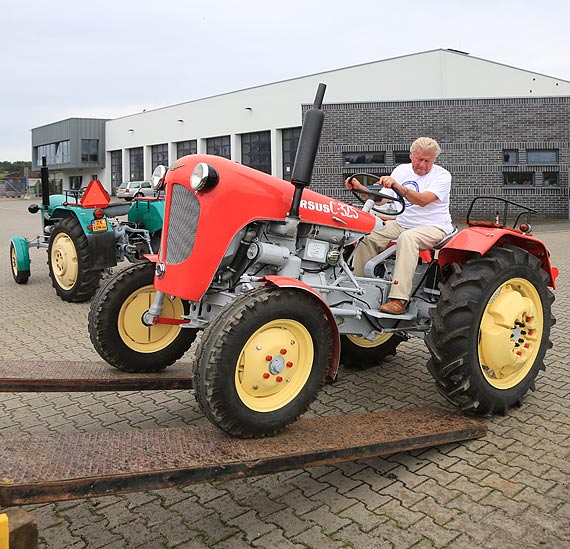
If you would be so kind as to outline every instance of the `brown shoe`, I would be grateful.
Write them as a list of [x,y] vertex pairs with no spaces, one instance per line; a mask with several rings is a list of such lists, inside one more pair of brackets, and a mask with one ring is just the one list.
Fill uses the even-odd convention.
[[400,315],[405,313],[406,309],[406,302],[399,299],[390,299],[386,304],[381,305],[379,310],[384,313],[396,315]]

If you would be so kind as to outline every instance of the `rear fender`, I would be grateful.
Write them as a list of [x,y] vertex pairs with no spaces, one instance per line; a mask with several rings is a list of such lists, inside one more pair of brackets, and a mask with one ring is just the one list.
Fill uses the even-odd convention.
[[339,365],[340,357],[340,337],[336,321],[328,305],[320,294],[313,288],[297,279],[281,276],[266,276],[262,279],[267,283],[282,288],[295,288],[299,290],[310,294],[326,316],[333,333],[333,362],[329,370],[328,375],[331,379],[335,379]]
[[14,247],[15,252],[18,271],[23,273],[27,271],[28,273],[30,270],[30,263],[29,248],[28,241],[24,237],[16,236],[11,237],[11,242]]
[[543,269],[549,277],[549,285],[555,290],[555,282],[560,270],[551,265],[549,252],[544,243],[532,236],[523,234],[511,229],[498,227],[494,228],[473,226],[462,230],[438,252],[438,261],[442,269],[446,266],[455,263],[461,265],[475,254],[484,255],[493,247],[509,245],[520,247],[539,259]]

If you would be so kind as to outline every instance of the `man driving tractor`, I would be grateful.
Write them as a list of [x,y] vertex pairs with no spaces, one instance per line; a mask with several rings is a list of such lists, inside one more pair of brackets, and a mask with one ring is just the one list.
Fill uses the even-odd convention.
[[[365,264],[388,246],[392,240],[397,240],[398,247],[393,281],[388,302],[380,307],[381,312],[391,314],[401,314],[405,312],[412,286],[412,280],[420,250],[426,250],[431,248],[454,230],[449,209],[449,203],[451,184],[451,176],[449,171],[434,163],[442,150],[436,140],[428,137],[419,137],[410,145],[410,163],[398,165],[389,176],[384,176],[379,179],[378,183],[386,188],[397,191],[406,201],[406,210],[395,220],[388,220],[381,231],[375,231],[364,237],[357,247],[354,258],[354,271],[357,276],[363,276]],[[366,187],[355,178],[347,178],[345,185],[349,190],[366,191]]]

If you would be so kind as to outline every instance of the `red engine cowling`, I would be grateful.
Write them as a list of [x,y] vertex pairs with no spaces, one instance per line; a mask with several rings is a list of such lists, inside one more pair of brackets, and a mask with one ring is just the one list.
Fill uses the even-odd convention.
[[[238,232],[249,223],[260,220],[277,221],[285,220],[291,205],[294,188],[292,184],[221,157],[206,155],[189,155],[178,160],[174,169],[169,170],[166,177],[166,197],[165,218],[158,260],[164,267],[161,278],[155,277],[155,287],[160,291],[194,301],[199,301],[209,286],[231,241]],[[327,226],[363,233],[370,233],[375,226],[376,217],[342,202],[305,188],[298,213],[302,222]],[[191,173],[199,162],[204,162],[214,167],[220,176],[216,187],[196,193],[190,186]]]

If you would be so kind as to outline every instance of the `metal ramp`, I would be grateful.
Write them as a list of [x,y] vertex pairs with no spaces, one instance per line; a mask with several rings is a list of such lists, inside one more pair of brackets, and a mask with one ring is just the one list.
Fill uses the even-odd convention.
[[226,480],[383,455],[481,437],[487,433],[486,423],[437,408],[414,408],[371,413],[301,419],[277,437],[245,440],[230,437],[211,425],[149,430],[109,431],[0,439],[0,506],[56,501],[162,488],[204,482]]
[[120,371],[104,362],[43,361],[0,360],[0,392],[43,392],[100,391],[192,389],[192,375],[190,365],[186,363],[176,363],[159,373],[145,374],[133,374]]

